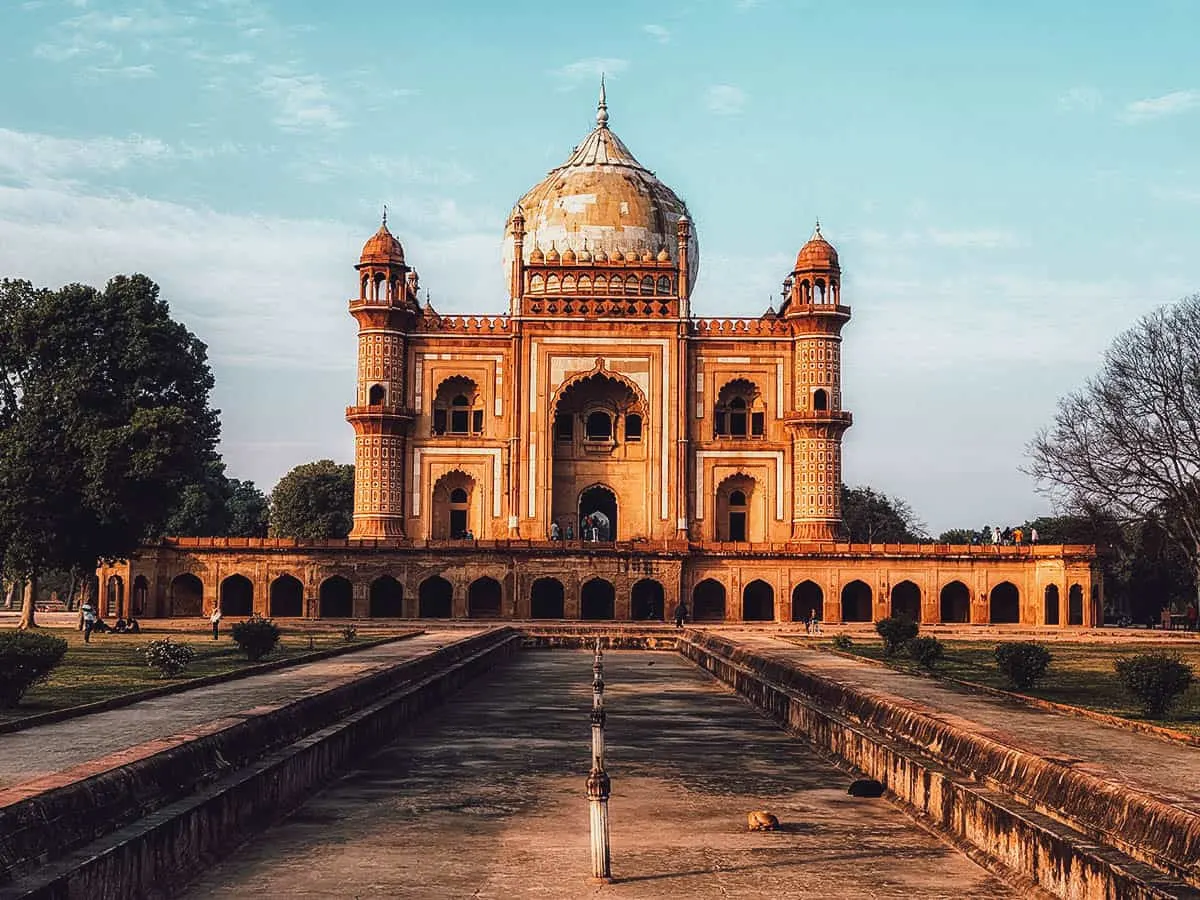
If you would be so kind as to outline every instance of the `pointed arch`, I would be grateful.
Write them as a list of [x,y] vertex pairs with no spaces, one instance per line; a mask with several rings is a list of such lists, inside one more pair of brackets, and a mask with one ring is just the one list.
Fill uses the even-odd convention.
[[530,595],[530,617],[536,619],[560,619],[565,618],[565,592],[562,582],[555,578],[549,577],[543,577],[535,580],[531,586]]
[[695,622],[720,622],[726,619],[726,589],[724,585],[715,579],[707,578],[695,585],[692,592],[692,617]]
[[371,582],[369,589],[369,615],[374,618],[397,618],[403,616],[403,587],[395,578],[389,575],[383,575]]
[[873,593],[869,585],[861,580],[853,580],[844,586],[841,593],[842,613],[842,621],[847,622],[872,622]]
[[945,623],[970,623],[970,591],[963,582],[956,580],[948,583],[941,589],[939,598],[940,602],[940,622]]
[[170,585],[169,608],[169,615],[176,617],[201,616],[205,614],[203,584],[200,578],[191,573],[183,573],[173,578]]
[[812,580],[806,580],[793,587],[791,602],[791,617],[793,621],[806,621],[813,617],[818,621],[823,621],[824,617],[823,600],[823,592],[820,586]]
[[299,579],[289,574],[281,574],[270,583],[268,593],[268,609],[270,617],[298,617],[303,616],[303,586]]
[[989,603],[990,623],[995,624],[1011,624],[1020,622],[1020,599],[1019,592],[1016,586],[1010,582],[1004,581],[994,586],[989,593]]
[[348,578],[340,575],[334,575],[325,579],[319,587],[318,600],[319,617],[349,618],[353,616],[353,587]]
[[453,599],[453,587],[450,582],[438,575],[434,575],[421,582],[418,590],[419,616],[423,618],[448,618],[452,617]]
[[891,616],[903,616],[917,623],[921,623],[921,591],[917,584],[910,580],[905,580],[892,587],[891,594]]
[[742,605],[742,617],[744,621],[771,621],[775,620],[774,603],[774,589],[769,583],[760,579],[755,579],[746,585],[743,590]]

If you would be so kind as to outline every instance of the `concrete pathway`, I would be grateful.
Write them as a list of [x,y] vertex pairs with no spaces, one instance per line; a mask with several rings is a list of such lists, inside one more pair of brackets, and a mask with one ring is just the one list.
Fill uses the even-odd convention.
[[[749,705],[675,653],[611,652],[605,655],[613,863],[617,883],[601,887],[589,884],[588,814],[584,788],[590,745],[590,652],[529,650],[414,724],[406,734],[205,874],[187,897],[410,898],[663,898],[991,898],[1019,896],[958,852],[921,829],[885,801],[849,798],[845,790],[850,779],[752,709]],[[762,808],[774,811],[785,825],[779,833],[748,833],[745,813]]]
[[147,700],[124,707],[21,730],[0,737],[4,750],[0,757],[0,788],[7,788],[153,740],[169,736],[240,711],[299,698],[330,681],[412,659],[469,636],[470,631],[432,631],[414,637],[315,662],[286,667],[272,672]]
[[1200,814],[1200,749],[1076,716],[1045,710],[943,683],[930,678],[911,675],[767,636],[744,634],[726,636],[761,655],[785,659],[832,679],[890,696],[902,704],[924,706],[937,718],[998,741],[1068,765]]

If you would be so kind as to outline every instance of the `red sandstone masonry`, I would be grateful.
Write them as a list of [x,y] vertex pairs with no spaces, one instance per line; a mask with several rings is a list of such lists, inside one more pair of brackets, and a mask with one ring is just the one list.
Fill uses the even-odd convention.
[[43,779],[34,784],[15,786],[0,795],[0,882],[136,820],[259,758],[264,754],[346,717],[400,686],[422,678],[447,664],[512,635],[510,629],[498,629],[458,641],[422,657],[393,665],[382,665],[332,681],[288,704],[250,709],[200,728],[124,750]]
[[[816,744],[874,776],[884,778],[894,792],[945,828],[984,849],[1014,870],[1028,874],[1061,896],[1110,896],[1107,889],[1123,883],[1115,895],[1124,896],[1136,888],[1127,878],[1131,863],[1105,864],[1096,863],[1097,852],[1066,856],[1071,840],[1048,845],[1027,828],[1021,828],[1024,839],[1005,831],[992,809],[984,816],[978,805],[987,788],[1032,805],[1026,817],[1045,814],[1194,886],[1200,885],[1200,817],[1150,797],[938,721],[917,704],[909,706],[816,675],[799,666],[761,657],[717,636],[691,632],[680,644],[682,652],[746,695],[751,701]],[[1199,896],[1184,885],[1147,889],[1155,874],[1146,870],[1135,877],[1137,896]],[[1005,818],[1015,827],[1020,817],[1010,810]],[[933,768],[919,764],[921,757],[933,762]]]

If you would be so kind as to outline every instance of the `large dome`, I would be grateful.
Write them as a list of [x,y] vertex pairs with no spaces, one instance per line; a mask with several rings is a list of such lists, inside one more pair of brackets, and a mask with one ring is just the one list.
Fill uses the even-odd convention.
[[[524,258],[527,263],[534,252],[549,253],[552,247],[559,253],[604,252],[611,260],[617,253],[637,259],[648,253],[655,257],[664,249],[672,262],[678,262],[677,223],[688,213],[682,200],[650,171],[641,165],[619,138],[610,129],[603,85],[597,115],[597,126],[564,162],[525,194],[518,202],[525,220]],[[700,260],[694,222],[690,231],[688,259],[689,286],[694,286]],[[513,258],[513,240],[510,227],[505,233],[504,258],[507,271]]]

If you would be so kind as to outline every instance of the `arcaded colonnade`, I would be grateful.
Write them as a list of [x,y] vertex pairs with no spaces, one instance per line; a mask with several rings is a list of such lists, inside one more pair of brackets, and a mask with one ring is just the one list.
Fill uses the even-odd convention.
[[728,545],[664,544],[659,548],[608,543],[442,541],[404,548],[379,541],[333,541],[302,544],[287,540],[176,539],[145,550],[137,559],[101,569],[102,611],[109,616],[172,617],[202,616],[218,604],[229,617],[256,613],[277,618],[469,618],[643,621],[667,619],[681,596],[698,622],[791,622],[818,616],[824,623],[869,622],[902,613],[924,624],[947,623],[1088,626],[1098,623],[1102,599],[1091,547],[818,544],[790,550],[740,551]]

